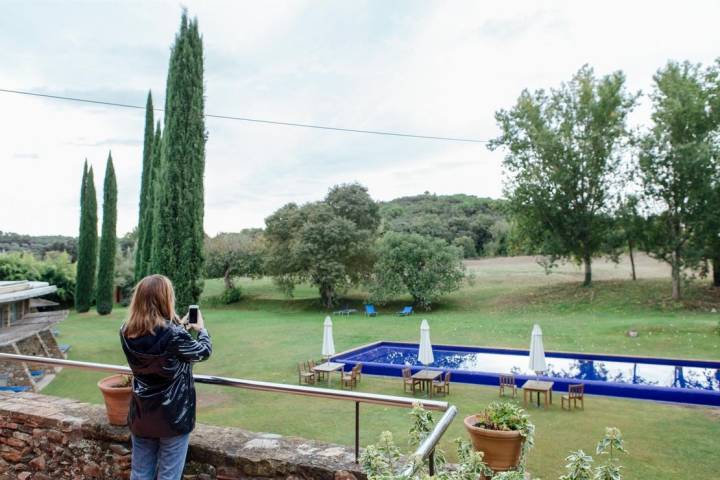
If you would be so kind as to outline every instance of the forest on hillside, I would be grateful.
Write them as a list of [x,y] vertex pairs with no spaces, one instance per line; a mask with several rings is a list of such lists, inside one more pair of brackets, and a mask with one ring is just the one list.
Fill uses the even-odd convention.
[[0,252],[30,252],[38,258],[44,258],[46,253],[51,251],[66,252],[70,255],[72,262],[76,261],[77,257],[77,238],[68,236],[56,235],[52,235],[34,236],[9,232],[0,231]]
[[380,212],[383,230],[419,234],[443,239],[449,243],[461,247],[466,258],[481,256],[501,256],[508,255],[508,245],[509,225],[507,217],[505,200],[478,197],[464,194],[446,195],[426,194],[404,197],[380,203]]

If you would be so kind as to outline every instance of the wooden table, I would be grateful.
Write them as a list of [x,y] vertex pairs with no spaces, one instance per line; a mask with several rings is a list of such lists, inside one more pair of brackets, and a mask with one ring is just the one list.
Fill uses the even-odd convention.
[[442,375],[442,370],[434,370],[424,369],[412,375],[413,380],[418,380],[421,384],[421,389],[427,387],[428,397],[432,397],[433,393],[432,384],[433,381]]
[[544,407],[548,409],[548,395],[549,397],[549,404],[552,404],[552,388],[555,382],[533,380],[529,380],[522,386],[523,392],[524,405],[527,406],[527,400],[528,392],[530,395],[530,399],[532,402],[532,394],[537,392],[537,405],[540,406],[540,394],[544,394]]
[[352,309],[348,308],[346,309],[339,310],[332,313],[335,315],[348,316],[352,314],[357,313],[357,309]]
[[344,363],[334,362],[328,362],[330,361],[317,365],[312,369],[315,372],[322,372],[327,374],[327,383],[330,387],[330,374],[335,371],[339,371],[341,376],[345,365]]

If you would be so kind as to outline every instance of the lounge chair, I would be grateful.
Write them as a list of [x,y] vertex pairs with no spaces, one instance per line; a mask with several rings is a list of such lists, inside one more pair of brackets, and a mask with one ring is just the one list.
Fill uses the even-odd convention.
[[373,304],[366,304],[365,307],[365,315],[371,317],[377,316],[377,312]]
[[357,372],[355,366],[349,373],[342,371],[341,384],[341,388],[348,386],[351,390],[357,386]]
[[444,380],[433,381],[432,384],[433,391],[436,393],[441,393],[445,395],[449,395],[450,386],[450,382],[451,372],[445,372]]
[[568,394],[561,397],[561,408],[565,410],[565,404],[567,401],[568,410],[572,410],[572,408],[577,408],[577,402],[580,401],[582,410],[584,410],[584,384],[573,384],[569,385]]
[[308,371],[303,363],[298,363],[297,367],[298,371],[299,379],[299,384],[305,383],[308,384],[315,384],[315,373],[311,371]]
[[413,314],[413,307],[411,306],[405,306],[402,311],[397,312],[399,316],[408,316]]
[[346,305],[340,310],[334,311],[333,314],[335,315],[348,316],[352,314],[357,312],[357,310],[349,307],[350,306]]
[[403,382],[404,392],[407,392],[407,387],[410,386],[413,394],[415,393],[417,385],[420,385],[420,381],[416,380],[417,379],[412,378],[412,373],[410,368],[403,368],[402,371]]
[[504,396],[506,388],[512,391],[512,397],[516,397],[517,391],[515,376],[510,374],[501,374],[499,377],[499,395]]

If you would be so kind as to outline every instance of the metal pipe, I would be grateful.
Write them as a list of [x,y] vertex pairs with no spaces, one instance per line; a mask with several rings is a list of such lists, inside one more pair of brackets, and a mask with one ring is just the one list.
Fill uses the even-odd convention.
[[437,423],[434,428],[421,444],[411,456],[411,463],[402,473],[402,475],[409,478],[416,473],[419,468],[423,465],[424,460],[430,456],[453,420],[457,413],[457,408],[451,404]]
[[[360,392],[294,385],[207,375],[195,374],[194,378],[197,383],[217,385],[254,390],[324,398],[373,404],[408,408],[412,408],[419,400],[411,398]],[[63,359],[4,353],[0,353],[0,360],[7,360],[59,366],[64,366],[81,369],[126,374],[132,373],[129,367],[91,362],[83,362]],[[450,405],[446,402],[426,400],[419,402],[429,410],[446,411]]]
[[435,475],[435,450],[433,449],[430,453],[430,454],[428,458],[428,468],[429,474],[431,477]]
[[359,442],[360,444],[359,432],[360,424],[359,426],[360,418],[360,402],[355,401],[355,464],[359,463]]

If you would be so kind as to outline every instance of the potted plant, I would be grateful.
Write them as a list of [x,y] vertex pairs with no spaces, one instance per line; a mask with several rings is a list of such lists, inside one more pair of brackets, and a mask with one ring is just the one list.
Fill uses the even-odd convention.
[[495,401],[489,404],[481,413],[469,416],[464,419],[464,424],[470,436],[474,449],[484,453],[483,460],[493,471],[498,472],[518,469],[523,470],[524,461],[527,453],[533,444],[534,425],[530,422],[527,413],[515,403]]
[[103,394],[109,423],[112,425],[122,426],[127,424],[127,418],[132,390],[131,382],[132,378],[131,375],[117,374],[102,379],[98,382],[98,386]]

